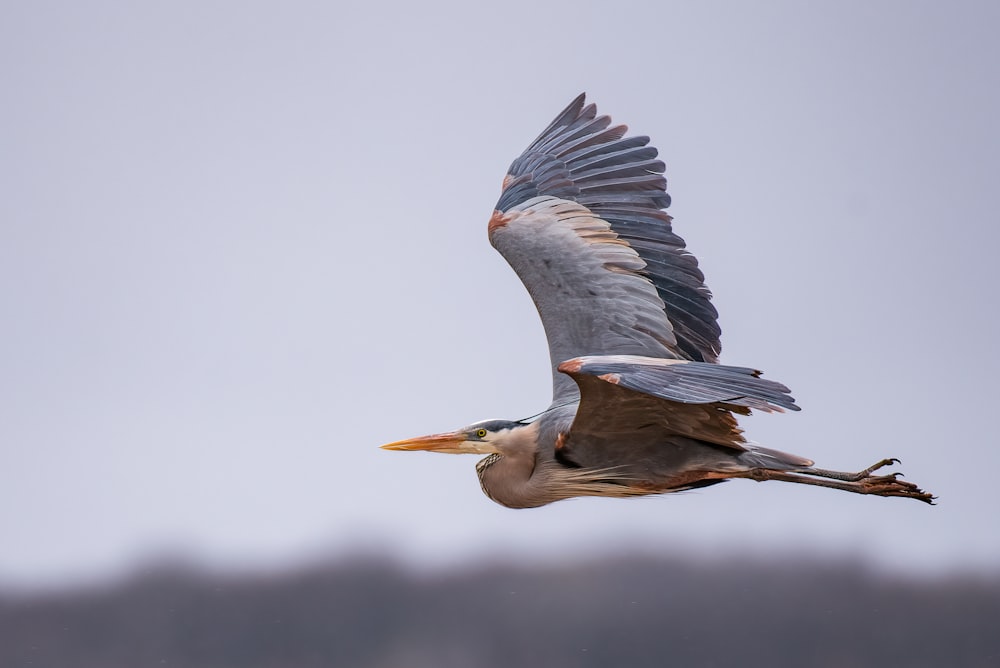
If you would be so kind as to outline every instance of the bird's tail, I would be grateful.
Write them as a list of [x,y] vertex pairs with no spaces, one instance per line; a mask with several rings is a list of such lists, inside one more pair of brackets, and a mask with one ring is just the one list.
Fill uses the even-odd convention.
[[738,456],[739,462],[750,468],[761,468],[775,470],[791,470],[811,467],[815,463],[812,460],[796,455],[764,447],[751,442],[745,444],[746,450]]

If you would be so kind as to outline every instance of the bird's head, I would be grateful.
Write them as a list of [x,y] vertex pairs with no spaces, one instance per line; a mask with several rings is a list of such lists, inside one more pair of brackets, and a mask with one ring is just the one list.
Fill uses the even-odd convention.
[[497,453],[504,454],[504,445],[510,441],[513,434],[530,427],[532,423],[506,420],[486,420],[467,426],[455,431],[403,440],[380,446],[387,450],[402,450],[406,451],[421,450],[452,454],[488,454]]

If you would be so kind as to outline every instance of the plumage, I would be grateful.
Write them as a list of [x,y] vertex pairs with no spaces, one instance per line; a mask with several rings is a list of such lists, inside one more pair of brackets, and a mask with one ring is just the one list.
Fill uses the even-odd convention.
[[895,475],[871,475],[896,460],[884,460],[856,474],[816,469],[810,459],[761,446],[745,439],[735,415],[798,409],[787,387],[751,368],[717,364],[721,346],[717,313],[697,261],[672,228],[663,162],[646,136],[627,136],[627,126],[615,125],[581,94],[511,163],[488,227],[489,240],[519,276],[539,312],[549,345],[553,392],[550,407],[530,421],[485,421],[451,432],[387,444],[386,449],[488,454],[476,467],[484,493],[509,508],[533,507],[580,495],[626,497],[703,487],[734,478],[796,482],[867,494],[910,497],[930,503],[933,497]]

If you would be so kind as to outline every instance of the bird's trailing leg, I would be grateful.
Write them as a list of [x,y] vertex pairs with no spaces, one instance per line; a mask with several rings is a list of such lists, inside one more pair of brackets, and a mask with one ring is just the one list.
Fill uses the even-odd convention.
[[884,459],[865,469],[855,473],[834,471],[809,467],[792,471],[785,471],[757,468],[749,470],[745,477],[758,481],[776,480],[813,485],[862,494],[913,498],[933,505],[935,497],[912,483],[899,479],[900,473],[878,476],[871,475],[876,471],[886,466],[900,462],[897,458]]
[[888,458],[882,460],[863,470],[855,473],[841,472],[809,467],[804,471],[809,474],[831,479],[853,482],[857,482],[870,477],[873,472],[887,466],[901,463],[899,459],[895,458]]

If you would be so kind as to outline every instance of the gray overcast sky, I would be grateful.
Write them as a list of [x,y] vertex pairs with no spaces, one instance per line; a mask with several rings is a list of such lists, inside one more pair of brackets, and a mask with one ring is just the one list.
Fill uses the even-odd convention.
[[[935,571],[1000,564],[994,473],[1000,465],[992,401],[999,372],[996,178],[1000,173],[998,4],[990,2],[838,2],[460,3],[4,3],[0,9],[0,337],[0,582],[42,584],[115,572],[166,550],[223,566],[283,563],[379,545],[422,565],[468,562],[494,550],[524,558],[569,559],[625,550],[708,549],[743,555],[793,549],[869,558],[888,566]],[[811,457],[824,467],[854,470],[887,455],[902,457],[907,476],[940,496],[939,507],[772,483],[735,482],[700,492],[630,501],[574,500],[527,512],[501,509],[480,493],[471,458],[384,452],[376,445],[489,417],[522,418],[547,406],[550,388],[543,331],[522,285],[486,241],[485,227],[507,165],[570,99],[585,89],[602,112],[652,138],[667,164],[676,228],[700,259],[721,314],[725,363],[755,366],[792,387],[803,413],[749,419],[751,438]]]

